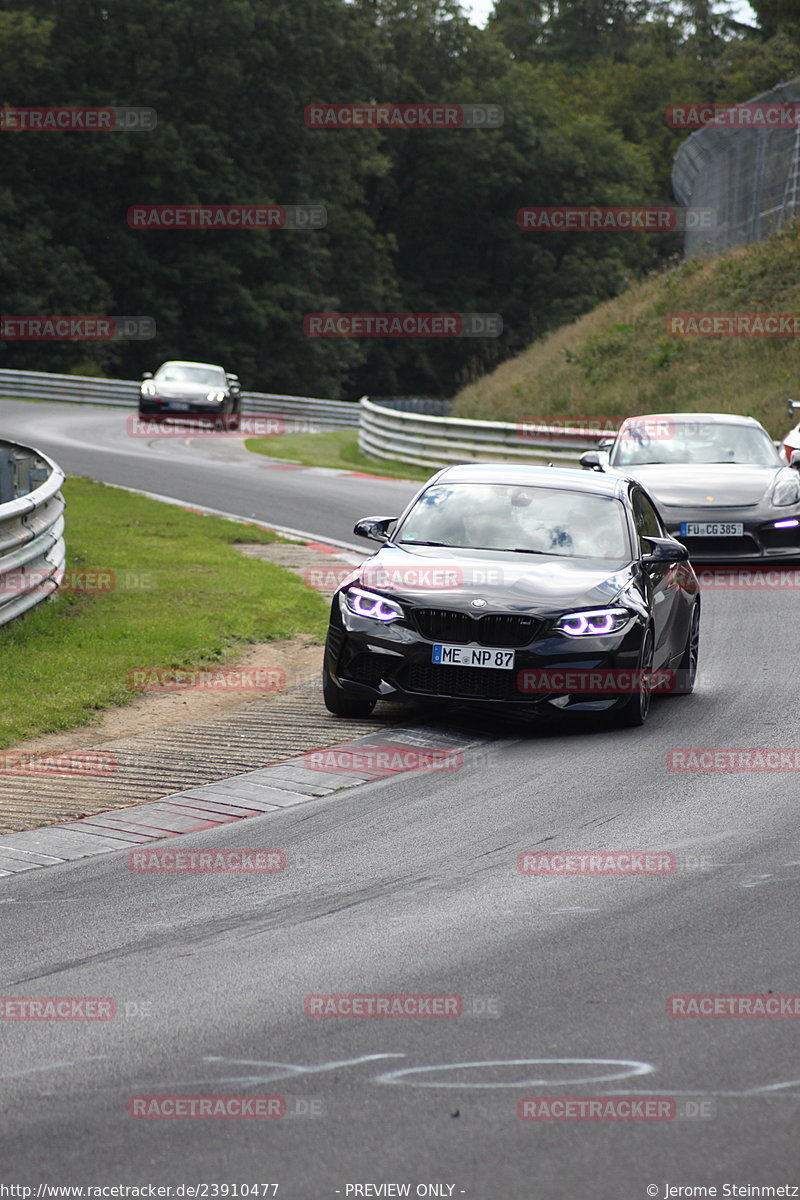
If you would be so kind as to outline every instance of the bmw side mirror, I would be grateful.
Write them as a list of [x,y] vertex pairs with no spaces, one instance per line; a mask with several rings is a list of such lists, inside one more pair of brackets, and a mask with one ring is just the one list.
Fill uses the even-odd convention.
[[367,517],[358,521],[354,527],[353,533],[366,539],[384,542],[389,541],[389,528],[396,523],[397,517]]
[[672,538],[647,537],[643,540],[652,547],[651,552],[642,555],[641,561],[645,565],[686,562],[689,558],[689,553],[686,546]]
[[145,380],[154,378],[153,377],[153,373],[148,371],[149,372],[144,372],[142,375],[142,379]]
[[791,451],[789,463],[789,467],[800,469],[800,449],[795,449]]
[[599,450],[590,450],[583,453],[580,457],[579,461],[582,468],[602,472],[605,468],[604,454],[603,456]]

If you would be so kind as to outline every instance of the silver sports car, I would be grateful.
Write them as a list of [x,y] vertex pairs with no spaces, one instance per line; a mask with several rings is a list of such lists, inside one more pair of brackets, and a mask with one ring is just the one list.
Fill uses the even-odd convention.
[[637,479],[656,501],[668,532],[686,545],[694,561],[763,560],[800,559],[800,479],[796,467],[787,467],[763,426],[753,418],[719,413],[668,413],[629,418],[622,424],[614,441],[581,455],[582,467]]

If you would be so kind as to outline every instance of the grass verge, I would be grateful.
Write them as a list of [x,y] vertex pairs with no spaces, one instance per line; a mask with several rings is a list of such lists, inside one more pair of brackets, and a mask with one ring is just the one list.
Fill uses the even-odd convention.
[[453,416],[512,421],[619,417],[663,411],[720,411],[756,416],[775,438],[783,436],[791,424],[786,414],[786,398],[800,399],[800,340],[796,337],[679,337],[667,333],[668,313],[800,313],[800,226],[796,222],[772,238],[714,258],[698,257],[640,283],[571,324],[558,329],[488,375],[463,389],[455,398]]
[[318,466],[351,471],[358,471],[401,479],[425,481],[434,473],[434,469],[427,469],[392,460],[375,460],[367,457],[358,449],[358,433],[356,429],[326,431],[314,434],[288,434],[282,436],[246,439],[245,445],[248,450],[270,457],[290,460],[309,466]]
[[322,643],[327,623],[327,601],[290,572],[269,563],[243,557],[235,548],[236,542],[267,543],[283,540],[262,529],[195,514],[86,479],[72,478],[63,487],[67,508],[67,570],[111,572],[113,590],[97,592],[64,591],[0,630],[0,748],[29,737],[69,729],[89,722],[97,711],[129,702],[137,693],[128,688],[127,671],[142,666],[181,668],[209,666],[231,660],[248,644],[284,639],[303,633]]

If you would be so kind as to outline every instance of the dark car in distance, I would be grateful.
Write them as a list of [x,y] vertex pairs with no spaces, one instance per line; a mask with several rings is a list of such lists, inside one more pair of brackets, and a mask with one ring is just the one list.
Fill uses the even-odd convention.
[[800,454],[790,467],[781,457],[763,426],[753,418],[723,413],[668,413],[629,418],[622,424],[613,442],[581,455],[583,467],[634,478],[646,488],[655,501],[669,533],[687,546],[694,561],[791,560],[800,557]]
[[237,429],[239,424],[241,390],[238,376],[225,371],[221,366],[206,363],[174,360],[163,363],[154,374],[145,373],[141,384],[138,411],[141,418],[149,421],[178,420],[198,418],[218,428]]
[[646,490],[635,481],[573,469],[486,464],[448,467],[430,478],[399,518],[377,517],[359,520],[354,533],[384,543],[337,591],[332,601],[323,672],[323,694],[328,711],[341,716],[368,716],[379,699],[512,705],[541,713],[606,712],[617,725],[640,725],[647,718],[652,690],[690,693],[696,677],[700,614],[699,587],[685,547],[668,535]]

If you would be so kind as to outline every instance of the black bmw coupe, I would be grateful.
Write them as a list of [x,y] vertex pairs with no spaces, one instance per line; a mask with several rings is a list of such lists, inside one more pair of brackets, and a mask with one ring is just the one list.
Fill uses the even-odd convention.
[[619,725],[640,726],[647,718],[652,691],[688,694],[696,677],[700,612],[699,586],[685,547],[667,533],[655,505],[640,483],[617,476],[560,468],[478,464],[446,468],[430,478],[400,517],[369,517],[356,523],[354,533],[384,543],[333,596],[323,670],[324,701],[330,712],[344,717],[368,716],[379,699],[409,699],[510,704],[549,713],[606,712]]

